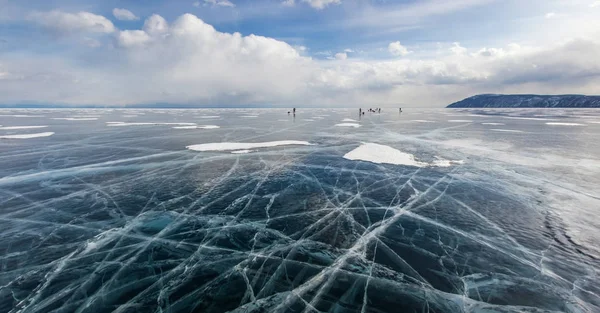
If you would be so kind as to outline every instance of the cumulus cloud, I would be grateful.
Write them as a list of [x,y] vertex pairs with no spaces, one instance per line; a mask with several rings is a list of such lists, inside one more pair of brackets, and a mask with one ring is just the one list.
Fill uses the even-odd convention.
[[596,7],[600,7],[600,1],[596,1],[592,3],[591,2],[590,7],[594,8]]
[[388,45],[388,50],[391,55],[396,56],[405,56],[409,54],[410,52],[407,48],[402,45],[401,44],[399,41],[395,41],[397,42],[393,42]]
[[152,38],[143,30],[126,30],[124,31],[120,31],[117,37],[117,43],[122,47],[127,47],[140,46],[145,44],[149,42]]
[[554,12],[549,12],[545,14],[545,18],[549,19],[555,17],[556,15],[556,13]]
[[336,58],[334,59],[341,60],[346,60],[348,56],[347,57],[347,53],[343,52],[339,52],[341,53],[336,53],[334,57]]
[[130,11],[126,9],[120,8],[114,8],[112,12],[114,17],[119,20],[124,21],[130,21],[139,20],[139,17],[138,17]]
[[28,19],[37,24],[50,30],[60,33],[86,32],[103,33],[111,33],[115,31],[115,28],[112,22],[103,16],[87,12],[70,13],[57,10],[46,12],[35,12],[29,15]]
[[[394,105],[400,102],[411,102],[417,104],[447,104],[470,95],[483,92],[600,93],[600,43],[590,40],[576,40],[544,47],[530,47],[513,44],[503,47],[482,48],[470,53],[458,43],[453,46],[454,50],[434,58],[408,58],[381,60],[363,60],[348,58],[346,52],[339,52],[333,60],[312,59],[301,54],[302,49],[272,38],[220,32],[194,15],[186,14],[169,24],[162,16],[154,15],[146,20],[142,29],[121,31],[115,35],[119,49],[104,48],[102,58],[86,59],[67,59],[56,55],[24,56],[0,54],[0,71],[3,75],[0,87],[0,102],[32,101],[80,104],[106,104],[111,105],[158,102],[196,105],[225,104],[325,105],[349,105],[363,103],[376,103]],[[92,62],[95,66],[81,66]]]
[[312,7],[316,9],[321,10],[330,5],[337,5],[341,4],[341,0],[302,0],[303,2],[307,3]]
[[228,0],[204,0],[205,5],[219,6],[224,7],[235,7],[235,4],[234,4]]
[[280,3],[284,6],[292,7],[295,6],[295,0],[285,0]]
[[450,49],[451,52],[457,55],[461,55],[466,53],[467,51],[467,49],[461,46],[459,42],[454,42],[451,48]]
[[168,28],[169,27],[167,22],[162,16],[155,14],[153,14],[153,15],[146,19],[144,24],[143,27],[143,31],[149,34],[154,35],[162,34],[166,32],[167,32]]

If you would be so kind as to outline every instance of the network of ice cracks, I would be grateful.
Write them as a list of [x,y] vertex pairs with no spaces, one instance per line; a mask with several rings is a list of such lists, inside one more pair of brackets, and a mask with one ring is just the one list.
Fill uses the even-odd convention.
[[[99,153],[87,164],[0,177],[0,312],[600,312],[598,277],[600,266],[596,255],[571,239],[560,216],[544,206],[544,188],[540,187],[534,170],[517,166],[507,167],[484,157],[473,157],[467,162],[446,168],[389,165],[347,160],[340,157],[361,143],[351,129],[341,128],[338,134],[323,133],[308,146],[276,147],[243,155],[220,152],[164,151],[141,148],[147,155],[120,157],[133,147],[99,139],[43,147],[27,153],[44,161],[65,162],[70,153],[86,148]],[[15,154],[1,152],[0,159],[15,161]],[[362,121],[361,131],[377,123]],[[375,133],[387,132],[385,124],[380,124]],[[572,191],[555,189],[566,198]],[[420,126],[436,132],[429,122]]]

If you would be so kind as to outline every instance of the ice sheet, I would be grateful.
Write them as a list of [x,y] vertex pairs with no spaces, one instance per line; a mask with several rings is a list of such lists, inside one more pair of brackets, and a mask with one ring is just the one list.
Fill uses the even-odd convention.
[[[600,126],[588,122],[600,120],[599,110],[521,110],[509,109],[445,110],[406,108],[402,115],[392,109],[361,117],[359,130],[332,127],[355,114],[357,109],[309,109],[300,109],[295,119],[284,109],[230,109],[0,110],[4,115],[42,115],[46,118],[102,116],[102,123],[53,123],[46,129],[57,132],[54,136],[24,140],[0,140],[0,312],[251,312],[512,312],[599,312],[600,228],[597,209],[600,205]],[[220,130],[175,130],[171,127],[202,127],[200,116],[219,116]],[[3,126],[46,124],[37,119],[1,117]],[[588,127],[549,126],[534,118],[542,116],[563,123],[581,123]],[[448,124],[448,114],[472,118],[476,123]],[[105,121],[120,121],[149,127],[106,127]],[[38,130],[0,130],[0,135],[27,135]],[[194,152],[183,148],[195,144],[214,152]],[[489,128],[522,131],[517,134],[493,131]],[[303,145],[273,144],[292,140]],[[480,124],[502,121],[505,126]],[[432,121],[417,124],[410,119]],[[258,115],[247,120],[240,115]],[[343,157],[354,152],[353,160]]]

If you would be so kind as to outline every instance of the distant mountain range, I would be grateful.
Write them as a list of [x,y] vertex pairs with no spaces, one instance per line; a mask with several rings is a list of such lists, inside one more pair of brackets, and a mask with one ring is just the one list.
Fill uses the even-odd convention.
[[570,95],[511,95],[489,94],[483,94],[470,97],[447,106],[447,108],[600,108],[600,96]]

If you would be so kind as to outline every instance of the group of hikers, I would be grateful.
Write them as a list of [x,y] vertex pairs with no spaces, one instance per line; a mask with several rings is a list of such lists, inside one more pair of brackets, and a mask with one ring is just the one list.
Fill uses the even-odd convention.
[[[368,112],[373,113],[381,113],[381,108],[378,108],[374,109],[370,108],[369,107]],[[292,111],[287,111],[288,115],[290,115],[290,113],[293,113],[294,117],[296,112],[296,107],[295,109],[294,107]],[[366,113],[361,109],[363,108],[359,108],[359,115],[363,115]],[[401,107],[400,109],[399,107],[399,113],[403,112],[402,111]]]
[[[381,113],[381,108],[378,108],[374,109],[370,108],[369,107],[368,112],[373,113]],[[362,108],[359,108],[359,115],[364,115],[365,113],[366,112],[362,111]]]
[[[369,107],[368,112],[373,113],[381,113],[381,108],[378,108],[374,109],[370,108]],[[361,109],[363,108],[359,108],[359,115],[363,115],[366,113]],[[399,107],[399,113],[403,112],[402,111],[401,107],[400,109]]]

